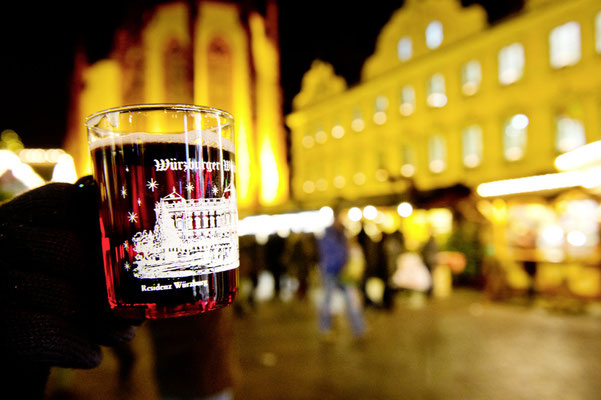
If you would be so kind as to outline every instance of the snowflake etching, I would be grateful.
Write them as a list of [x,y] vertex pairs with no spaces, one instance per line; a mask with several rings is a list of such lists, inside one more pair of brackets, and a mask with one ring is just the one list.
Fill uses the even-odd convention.
[[134,223],[138,222],[137,219],[138,217],[136,213],[134,212],[128,212],[128,218],[129,222]]
[[124,185],[123,187],[122,185],[121,192],[121,196],[124,198],[126,198],[127,194],[127,190]]
[[181,277],[230,270],[238,267],[237,209],[235,188],[231,187],[224,192],[224,197],[214,198],[186,199],[175,191],[155,203],[156,222],[153,231],[145,230],[134,235],[132,239],[135,257],[133,273],[137,278],[164,278]]
[[153,192],[158,188],[158,183],[152,178],[146,183],[147,188]]

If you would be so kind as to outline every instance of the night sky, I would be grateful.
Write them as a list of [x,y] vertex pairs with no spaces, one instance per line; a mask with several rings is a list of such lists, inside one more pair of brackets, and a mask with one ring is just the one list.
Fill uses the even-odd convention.
[[[140,5],[150,5],[157,0],[99,1],[69,3],[69,12],[62,3],[42,2],[34,5],[30,2],[3,2],[0,6],[0,130],[13,129],[19,134],[26,147],[60,147],[64,135],[69,104],[70,79],[74,50],[79,46],[85,48],[90,62],[107,56],[113,45],[112,31],[122,23],[126,15],[123,4],[130,4],[128,10],[140,13]],[[355,7],[346,2],[307,0],[301,2],[286,0],[280,0],[279,15],[282,79],[285,113],[289,112],[292,98],[299,92],[302,77],[316,57],[335,66],[336,73],[345,77],[349,85],[357,84],[363,62],[373,53],[377,35],[396,9],[402,6],[403,0],[392,1],[384,0],[374,2],[374,7]],[[524,0],[462,0],[462,4],[489,2],[489,18],[491,23],[520,8]]]

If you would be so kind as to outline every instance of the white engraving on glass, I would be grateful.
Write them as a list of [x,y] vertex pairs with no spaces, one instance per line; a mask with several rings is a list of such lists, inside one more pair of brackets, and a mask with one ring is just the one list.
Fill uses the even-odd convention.
[[238,249],[236,192],[232,186],[223,193],[229,193],[229,197],[186,199],[174,191],[155,203],[156,222],[153,231],[144,230],[135,234],[132,239],[135,255],[133,274],[138,278],[172,278],[219,272],[237,268],[239,264]]

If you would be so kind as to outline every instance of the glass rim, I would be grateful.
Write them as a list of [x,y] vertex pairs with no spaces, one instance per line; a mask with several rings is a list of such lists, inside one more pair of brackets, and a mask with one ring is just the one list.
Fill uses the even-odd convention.
[[92,113],[85,118],[85,125],[89,128],[94,128],[95,123],[99,121],[99,117],[112,113],[117,112],[121,113],[125,112],[148,111],[155,111],[166,110],[179,111],[200,112],[213,114],[221,116],[229,120],[233,121],[234,119],[231,113],[217,108],[207,106],[179,103],[146,103],[144,104],[135,104],[109,108]]

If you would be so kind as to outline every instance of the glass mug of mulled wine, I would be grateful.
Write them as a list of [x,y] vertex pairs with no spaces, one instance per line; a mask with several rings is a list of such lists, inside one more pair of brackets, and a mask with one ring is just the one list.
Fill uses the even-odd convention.
[[103,257],[109,304],[117,314],[126,317],[153,319],[191,315],[216,309],[233,303],[238,287],[239,248],[237,230],[236,173],[233,117],[226,112],[212,108],[190,105],[168,104],[147,104],[120,107],[97,112],[86,119],[94,175],[100,190],[99,216]]

